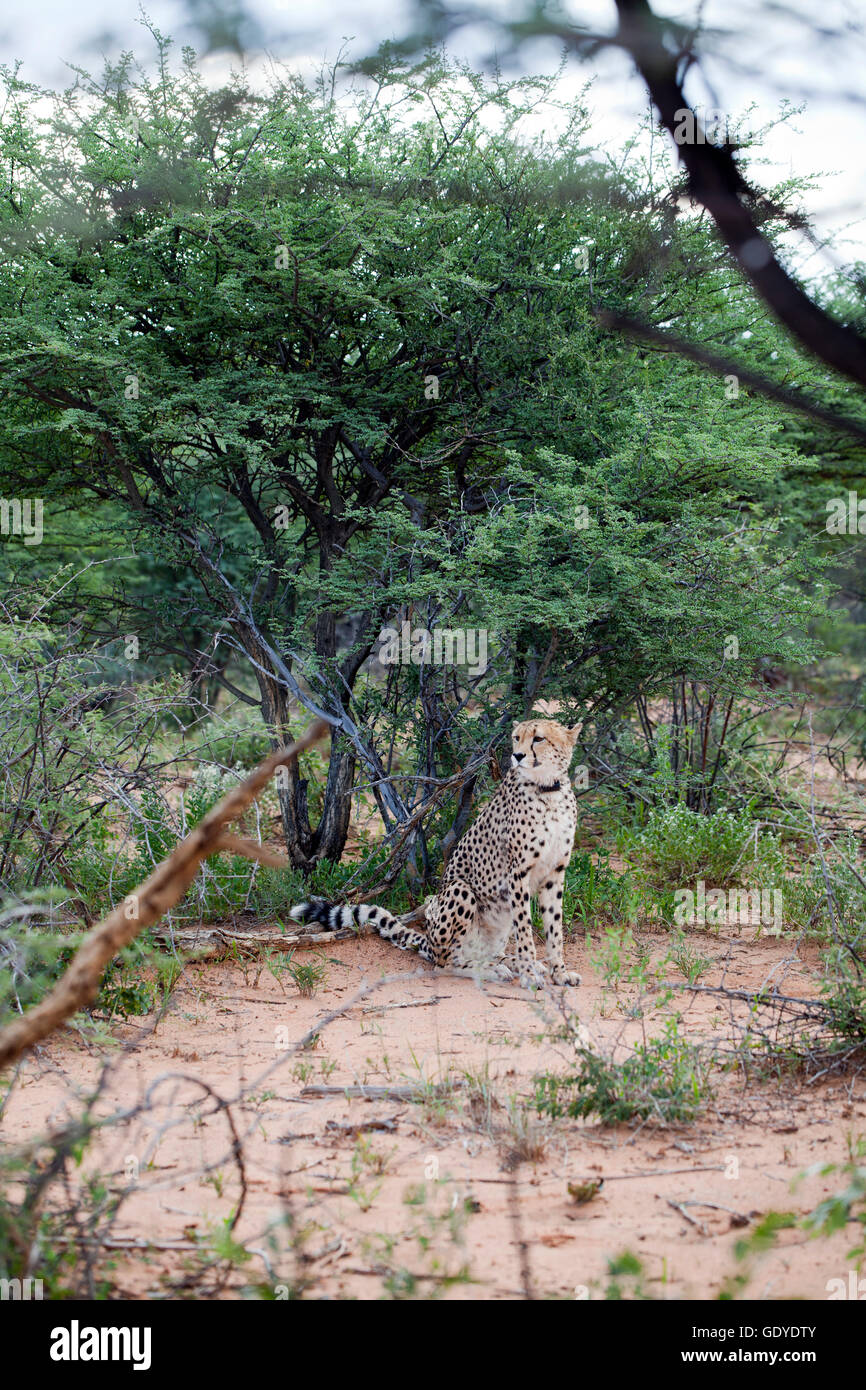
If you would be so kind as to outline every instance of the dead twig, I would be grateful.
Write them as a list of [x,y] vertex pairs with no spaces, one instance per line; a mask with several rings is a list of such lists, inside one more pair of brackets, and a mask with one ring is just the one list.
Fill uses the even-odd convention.
[[437,1004],[445,996],[434,996],[428,999],[412,1000],[401,1002],[363,1007],[359,1011],[364,1014],[381,1012],[389,1010],[430,1006]]
[[693,1226],[704,1236],[708,1235],[706,1227],[700,1222],[689,1214],[685,1209],[684,1204],[678,1202],[672,1199],[667,1198],[667,1205],[679,1213],[687,1222]]

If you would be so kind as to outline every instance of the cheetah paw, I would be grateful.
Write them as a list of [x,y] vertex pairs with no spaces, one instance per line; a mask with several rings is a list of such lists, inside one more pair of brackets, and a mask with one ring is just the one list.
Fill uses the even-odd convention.
[[580,985],[581,981],[581,976],[576,972],[557,966],[551,972],[551,980],[554,985],[576,987]]
[[546,983],[545,977],[547,969],[543,962],[536,962],[523,966],[518,975],[519,984],[525,989],[543,988]]

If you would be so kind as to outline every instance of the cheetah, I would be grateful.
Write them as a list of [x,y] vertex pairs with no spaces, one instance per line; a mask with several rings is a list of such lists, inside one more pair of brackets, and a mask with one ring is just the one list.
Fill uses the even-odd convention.
[[315,897],[293,908],[291,915],[297,921],[314,921],[335,932],[355,925],[368,926],[401,949],[414,951],[433,965],[498,980],[517,980],[526,989],[544,985],[545,966],[537,961],[530,912],[530,898],[537,897],[545,931],[550,982],[560,986],[579,986],[581,976],[565,968],[563,958],[563,884],[574,841],[578,808],[567,774],[581,726],[567,727],[548,719],[532,719],[514,725],[510,768],[496,792],[455,847],[438,893],[424,904],[425,931],[415,930],[381,907],[366,905],[338,905]]

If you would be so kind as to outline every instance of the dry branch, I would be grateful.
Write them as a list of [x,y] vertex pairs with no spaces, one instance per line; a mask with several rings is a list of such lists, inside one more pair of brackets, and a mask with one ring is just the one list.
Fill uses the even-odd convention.
[[[728,140],[719,145],[699,139],[680,141],[677,131],[684,112],[695,119],[695,113],[685,98],[682,82],[686,50],[675,51],[669,40],[668,22],[653,11],[648,0],[615,0],[619,21],[615,41],[629,53],[646,86],[660,121],[675,141],[688,177],[689,194],[710,213],[721,237],[762,300],[796,339],[819,359],[861,386],[866,384],[866,341],[853,327],[830,316],[800,288],[799,284],[790,276],[760,226],[753,210],[758,200],[746,183],[735,159],[735,148]],[[580,47],[586,41],[572,31],[569,46]]]
[[181,899],[205,858],[226,850],[282,867],[288,867],[287,859],[224,830],[248,808],[279,767],[284,766],[328,733],[328,725],[318,720],[299,740],[267,757],[247,778],[225,796],[130,895],[88,933],[59,982],[39,1004],[0,1031],[0,1068],[7,1066],[96,997],[105,966],[146,927],[151,926]]
[[419,1100],[429,1094],[438,1096],[445,1095],[462,1087],[463,1082],[459,1080],[435,1085],[429,1090],[421,1085],[348,1085],[344,1086],[319,1084],[313,1084],[302,1087],[301,1097],[315,1097],[322,1098],[337,1097],[351,1099],[410,1101]]
[[355,928],[333,931],[318,931],[301,927],[293,931],[282,930],[278,927],[253,925],[245,927],[221,924],[210,924],[187,927],[159,927],[155,933],[157,939],[185,951],[194,952],[197,959],[221,957],[231,953],[254,956],[263,950],[290,952],[299,947],[329,944],[362,934]]

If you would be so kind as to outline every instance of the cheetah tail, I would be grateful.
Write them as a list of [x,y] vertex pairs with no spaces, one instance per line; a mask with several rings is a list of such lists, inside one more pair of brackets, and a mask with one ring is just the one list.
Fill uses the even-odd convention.
[[400,926],[398,919],[381,907],[367,905],[333,904],[320,897],[311,897],[310,899],[293,907],[289,915],[296,921],[304,923],[309,922],[321,924],[325,929],[337,932],[356,930],[365,927],[387,937]]

